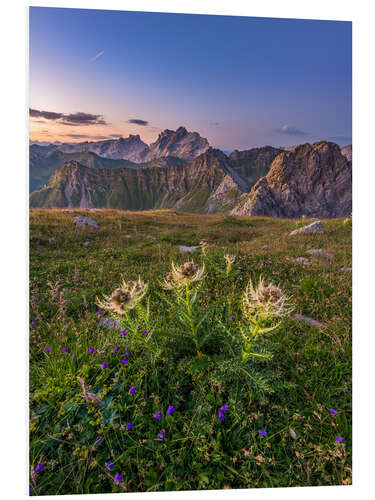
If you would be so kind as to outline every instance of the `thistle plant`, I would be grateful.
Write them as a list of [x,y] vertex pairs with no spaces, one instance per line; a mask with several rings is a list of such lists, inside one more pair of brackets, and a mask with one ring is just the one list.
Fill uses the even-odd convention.
[[[283,318],[289,315],[293,309],[290,298],[285,295],[283,291],[272,283],[265,285],[262,277],[255,288],[251,279],[244,293],[243,300],[243,311],[244,315],[247,320],[247,327],[240,327],[242,338],[242,359],[243,361],[250,357],[270,358],[270,355],[266,353],[257,353],[252,351],[253,344],[259,336],[272,331],[278,327]],[[277,323],[272,325],[276,321]]]
[[232,266],[235,261],[236,257],[235,255],[226,254],[225,253],[224,258],[226,265],[226,277],[229,277],[230,274],[232,269]]
[[200,318],[196,311],[196,304],[198,296],[198,287],[193,285],[202,281],[205,276],[205,268],[204,263],[200,268],[192,261],[188,261],[178,267],[172,262],[172,269],[168,274],[163,284],[165,289],[173,291],[175,299],[175,307],[179,320],[190,334],[196,350],[198,357],[202,357],[201,348],[203,338],[199,336],[199,328],[208,314],[207,310]]
[[[111,312],[113,317],[120,322],[124,330],[131,332],[132,340],[146,347],[151,351],[156,353],[157,349],[154,345],[152,333],[153,331],[149,324],[149,303],[144,307],[140,304],[148,289],[148,284],[144,283],[140,277],[135,281],[123,281],[120,287],[114,290],[111,295],[104,296],[103,300],[97,299],[97,305],[102,308]],[[143,330],[141,330],[141,323],[143,326]]]

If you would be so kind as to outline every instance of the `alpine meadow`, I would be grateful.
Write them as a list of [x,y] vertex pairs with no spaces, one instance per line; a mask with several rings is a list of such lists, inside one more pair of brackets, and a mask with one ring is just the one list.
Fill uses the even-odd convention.
[[[30,99],[29,178],[30,182],[29,371],[29,495],[51,495],[343,485],[352,484],[352,156],[351,133],[351,22],[171,14],[30,7]],[[169,46],[169,57],[160,57]]]

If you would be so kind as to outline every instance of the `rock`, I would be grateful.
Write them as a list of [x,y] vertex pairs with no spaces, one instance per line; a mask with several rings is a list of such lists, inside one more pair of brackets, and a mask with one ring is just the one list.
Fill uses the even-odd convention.
[[345,267],[340,269],[342,270],[340,271],[349,272],[351,273],[352,272],[352,268],[350,267]]
[[297,436],[295,432],[294,429],[290,428],[290,435],[293,440],[294,440],[298,437]]
[[308,323],[312,326],[317,327],[315,328],[320,328],[324,327],[324,324],[312,318],[299,314],[295,314],[295,319],[297,319],[299,321],[303,321]]
[[128,239],[133,237],[130,235],[125,235],[125,238],[129,238]]
[[147,235],[146,238],[153,240],[157,240],[157,238],[153,236],[149,235]]
[[189,252],[193,252],[199,249],[200,247],[200,245],[196,246],[192,246],[190,247],[188,246],[180,245],[179,248],[179,252],[182,253]]
[[312,250],[307,250],[307,253],[311,255],[313,257],[322,259],[333,260],[335,259],[335,256],[331,253],[323,249],[310,249]]
[[95,228],[99,228],[99,225],[93,220],[87,217],[83,216],[79,216],[74,219],[74,225],[75,223],[77,227],[82,227],[87,225]]
[[98,208],[91,208],[90,211],[93,212],[103,212],[103,210]]
[[99,325],[104,326],[112,330],[120,330],[122,329],[120,323],[116,320],[110,317],[106,318],[107,317],[102,317],[99,322]]
[[341,153],[350,161],[352,161],[352,144],[349,144],[341,148]]
[[289,234],[291,235],[304,234],[314,234],[323,233],[323,227],[321,221],[316,221],[306,226],[294,230]]
[[290,151],[281,152],[273,161],[268,173],[254,185],[248,195],[238,203],[231,213],[235,215],[286,217],[292,218],[304,215],[311,217],[339,217],[351,215],[352,209],[352,164],[341,152],[340,147],[333,142],[322,141],[312,144],[303,144]]
[[296,257],[298,258],[294,258],[290,259],[291,262],[296,264],[307,265],[307,266],[311,264],[310,263],[309,259],[308,259],[304,257]]
[[85,246],[89,246],[90,244],[90,242],[88,241],[86,241],[82,244]]

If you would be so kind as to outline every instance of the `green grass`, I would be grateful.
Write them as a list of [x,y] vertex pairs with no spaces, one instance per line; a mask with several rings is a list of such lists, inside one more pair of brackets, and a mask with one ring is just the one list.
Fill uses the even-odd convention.
[[[36,475],[35,495],[61,494],[325,485],[351,484],[351,274],[340,269],[351,267],[351,227],[340,219],[323,221],[324,234],[288,237],[298,221],[256,217],[252,218],[178,213],[166,210],[143,212],[125,212],[110,210],[94,213],[76,210],[74,214],[57,210],[32,209],[30,218],[30,322],[39,317],[30,330],[30,462],[34,467],[41,461],[45,468]],[[321,321],[325,326],[319,330],[288,316],[272,333],[262,336],[257,349],[272,353],[272,361],[250,360],[243,366],[238,361],[240,328],[247,324],[240,305],[243,293],[250,278],[257,281],[260,275],[268,282],[278,284],[294,301],[297,312]],[[111,293],[124,279],[135,279],[139,276],[150,286],[143,304],[149,302],[150,314],[138,323],[150,330],[159,350],[155,355],[130,332],[127,337],[100,325],[96,297]],[[207,275],[201,283],[194,313],[198,316],[208,313],[200,328],[202,357],[198,357],[186,326],[182,326],[171,293],[160,286],[173,261],[180,264],[191,258],[190,254],[178,254],[178,244],[197,245],[204,238],[210,245],[206,258],[199,250],[192,255],[197,265],[205,262]],[[321,247],[336,255],[333,262],[312,259],[309,267],[291,263],[290,258],[307,255],[306,250]],[[99,408],[85,403],[77,376],[84,378],[89,391],[100,395],[107,406]],[[75,228],[72,219],[78,214],[87,215],[99,223],[101,229]],[[223,256],[226,251],[237,256],[232,272],[226,277]],[[224,422],[218,420],[218,410],[226,402],[230,409]],[[126,339],[130,343],[128,364],[122,364]],[[117,486],[112,483],[115,472],[123,474],[123,482]],[[170,403],[177,408],[171,416],[164,415]],[[160,442],[156,436],[163,429],[166,438]],[[108,459],[115,464],[110,471],[105,470]],[[89,347],[100,349],[101,353],[89,354]],[[131,384],[138,388],[132,396],[128,391]],[[334,442],[337,435],[345,438],[342,444]],[[135,424],[130,431],[124,430],[127,422]],[[152,416],[162,410],[161,422]],[[329,413],[330,407],[339,411],[335,417]],[[291,439],[290,428],[295,431],[298,439]],[[108,343],[121,346],[120,354]],[[259,435],[259,429],[267,430],[266,438]],[[104,360],[110,366],[104,370],[100,367]],[[59,352],[65,346],[67,354]]]

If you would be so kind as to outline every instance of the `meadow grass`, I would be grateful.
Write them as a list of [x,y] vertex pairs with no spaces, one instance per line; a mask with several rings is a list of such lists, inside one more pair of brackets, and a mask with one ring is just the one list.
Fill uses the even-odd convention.
[[[351,484],[351,273],[344,270],[351,267],[351,225],[341,219],[323,220],[324,234],[289,236],[290,231],[301,225],[301,221],[269,218],[187,214],[168,211],[129,212],[110,210],[99,212],[32,209],[30,213],[30,455],[32,494],[64,494]],[[270,359],[251,357],[241,361],[241,332],[249,323],[242,306],[243,295],[250,279],[256,284],[260,277],[279,286],[295,305],[295,311],[282,320],[276,329],[259,337],[254,344],[256,352],[270,354]],[[96,305],[97,299],[110,294],[125,280],[135,280],[140,276],[148,285],[147,293],[140,303],[143,309],[130,311],[129,320],[121,330],[109,329],[100,322],[110,314]],[[198,327],[198,345],[192,341],[191,326],[175,291],[162,288],[173,262],[178,266],[193,258],[197,266],[205,265],[205,278],[191,285],[190,292],[197,292],[190,314]],[[311,258],[310,267],[291,262],[292,257],[309,257],[307,249],[322,248],[334,254],[334,261]],[[98,221],[99,229],[74,227],[75,215],[86,215]],[[190,254],[179,254],[178,245],[198,246],[205,239],[208,249]],[[293,318],[297,312],[324,323],[320,329]],[[85,400],[79,377],[86,382],[88,392],[96,395],[104,404]],[[226,254],[237,256],[228,273],[224,258]],[[221,421],[218,411],[228,405]],[[166,411],[171,404],[176,409],[169,415]],[[133,385],[137,392],[128,393]]]

